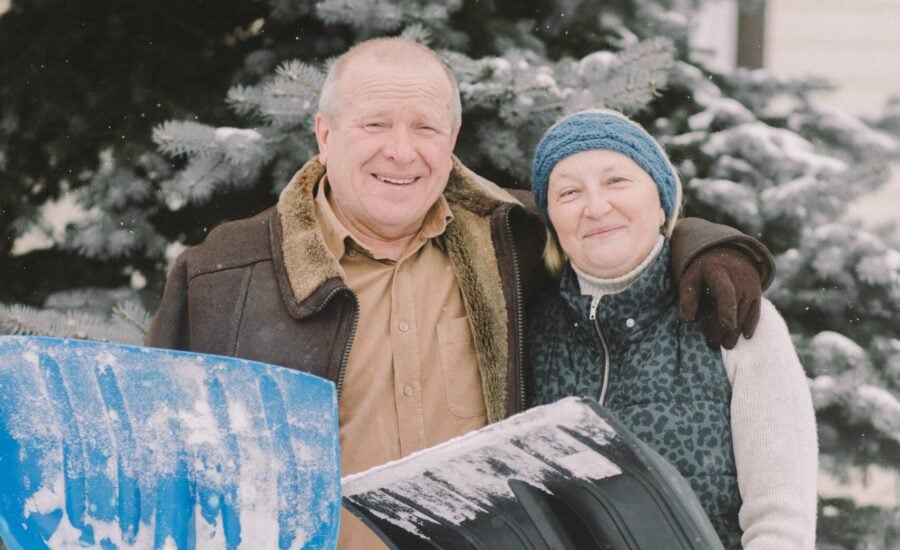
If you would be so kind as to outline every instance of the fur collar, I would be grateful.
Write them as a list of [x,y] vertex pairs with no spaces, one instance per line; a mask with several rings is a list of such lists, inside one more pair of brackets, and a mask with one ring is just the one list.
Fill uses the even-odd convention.
[[[343,279],[344,273],[337,260],[329,252],[315,218],[313,195],[314,189],[325,173],[325,168],[315,156],[296,173],[280,195],[276,208],[282,227],[282,251],[286,269],[294,297],[298,301],[302,301],[327,280],[335,277]],[[445,192],[445,197],[455,214],[460,208],[481,217],[487,217],[500,205],[507,202],[518,203],[508,192],[468,169],[454,156],[452,169]]]

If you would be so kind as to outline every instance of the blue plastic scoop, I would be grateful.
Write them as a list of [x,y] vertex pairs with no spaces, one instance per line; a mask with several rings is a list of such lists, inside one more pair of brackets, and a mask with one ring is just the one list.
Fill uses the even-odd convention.
[[182,549],[205,548],[334,548],[341,511],[337,405],[333,383],[285,368],[226,357],[53,338],[0,336],[0,537],[11,550],[72,547]]

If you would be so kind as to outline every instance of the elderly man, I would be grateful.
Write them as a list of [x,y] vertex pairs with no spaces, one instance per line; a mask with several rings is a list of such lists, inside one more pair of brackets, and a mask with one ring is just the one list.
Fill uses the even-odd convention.
[[[237,356],[299,369],[333,380],[338,387],[343,474],[350,474],[410,454],[520,411],[524,395],[522,318],[525,301],[545,279],[540,263],[545,231],[538,217],[510,194],[466,169],[452,154],[461,124],[459,93],[451,73],[428,47],[398,39],[377,39],[355,46],[333,65],[322,91],[315,132],[321,154],[302,167],[282,193],[275,207],[249,219],[227,223],[211,232],[203,244],[186,250],[174,265],[148,339],[149,345]],[[765,250],[729,228],[698,222],[675,237],[679,250],[673,264],[682,267],[708,244],[725,241],[765,257]],[[340,548],[373,548],[381,545],[361,523],[345,514],[342,520]],[[750,305],[760,292],[759,277],[749,261],[733,260],[737,280],[751,279]],[[720,253],[709,252],[693,261],[690,268],[701,275],[721,269]],[[719,298],[731,315],[750,308],[737,308],[734,296]],[[694,298],[703,284],[699,279],[691,291]]]

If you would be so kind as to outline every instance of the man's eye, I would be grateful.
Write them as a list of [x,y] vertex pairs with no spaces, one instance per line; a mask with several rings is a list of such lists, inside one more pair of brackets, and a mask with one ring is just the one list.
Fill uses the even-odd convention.
[[380,122],[369,122],[364,125],[364,128],[373,130],[382,129],[386,127],[384,123]]

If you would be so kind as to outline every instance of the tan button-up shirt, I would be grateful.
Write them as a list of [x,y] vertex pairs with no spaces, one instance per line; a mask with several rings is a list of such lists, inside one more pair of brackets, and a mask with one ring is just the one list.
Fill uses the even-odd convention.
[[[339,404],[342,475],[359,472],[442,442],[485,425],[486,417],[480,378],[465,306],[449,259],[441,243],[441,237],[453,216],[443,195],[425,217],[424,225],[397,262],[377,257],[356,241],[335,215],[328,200],[327,183],[324,177],[316,195],[316,215],[327,246],[345,272],[344,282],[356,293],[359,306],[357,328],[345,369]],[[371,549],[383,547],[373,533],[347,511],[342,514],[339,546],[341,550]]]

